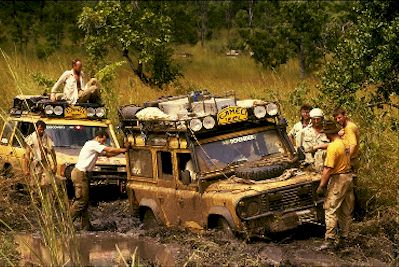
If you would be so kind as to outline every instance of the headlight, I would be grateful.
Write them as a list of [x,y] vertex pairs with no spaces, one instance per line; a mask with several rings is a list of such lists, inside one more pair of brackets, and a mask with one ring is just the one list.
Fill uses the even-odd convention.
[[97,117],[104,117],[106,112],[105,108],[101,107],[97,108],[96,107],[95,113]]
[[267,113],[266,108],[265,106],[255,106],[253,112],[254,110],[254,114],[256,118],[260,119],[265,117]]
[[95,109],[91,107],[87,108],[87,116],[89,117],[93,117],[96,113]]
[[101,171],[101,167],[99,166],[95,166],[92,171],[97,171],[97,172]]
[[201,130],[203,125],[202,124],[201,120],[197,118],[194,119],[193,119],[189,122],[189,126],[191,130],[196,131],[197,131]]
[[237,204],[237,211],[238,215],[242,218],[246,218],[255,216],[260,214],[262,210],[262,209],[261,205],[257,199],[253,198],[249,199],[240,200]]
[[203,127],[206,129],[210,129],[214,128],[214,127],[216,123],[214,118],[210,116],[208,116],[204,118],[202,124],[203,122]]
[[54,110],[53,106],[49,105],[46,105],[44,110],[46,115],[52,115],[54,112]]
[[59,106],[55,106],[57,107],[54,107],[54,114],[58,116],[62,115],[63,113],[63,107]]
[[117,170],[119,172],[126,172],[126,167],[122,166],[120,167],[118,167]]
[[268,104],[266,108],[267,108],[267,114],[270,116],[276,116],[278,113],[279,112],[278,107],[275,103],[271,103],[269,104]]

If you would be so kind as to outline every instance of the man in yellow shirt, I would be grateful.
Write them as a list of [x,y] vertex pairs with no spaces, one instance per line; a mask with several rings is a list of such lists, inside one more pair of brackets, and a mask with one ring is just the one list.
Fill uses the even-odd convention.
[[336,108],[333,114],[334,118],[342,127],[343,131],[341,131],[342,135],[342,138],[346,148],[350,151],[349,152],[351,163],[352,170],[356,172],[359,167],[359,129],[357,125],[350,121],[346,114],[346,111],[342,108]]
[[352,178],[352,174],[348,173],[350,169],[350,162],[348,154],[343,141],[338,134],[340,130],[334,121],[326,121],[323,126],[322,130],[331,142],[328,146],[321,179],[320,184],[317,190],[317,194],[321,194],[327,186],[326,197],[324,203],[326,230],[325,237],[325,241],[319,250],[335,248],[340,242],[344,242],[348,236],[350,223],[352,219],[352,214],[354,207],[354,196]]

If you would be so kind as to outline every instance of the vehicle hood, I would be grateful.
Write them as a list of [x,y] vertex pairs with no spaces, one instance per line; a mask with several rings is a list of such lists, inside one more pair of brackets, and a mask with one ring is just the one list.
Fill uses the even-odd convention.
[[228,179],[219,181],[212,184],[205,189],[204,193],[207,194],[223,194],[223,193],[239,197],[255,195],[272,190],[292,185],[306,183],[320,180],[321,176],[319,173],[297,170],[299,169],[289,169],[284,172],[281,176],[271,179],[259,181],[255,181],[247,179],[240,178],[233,176]]
[[[78,160],[78,159],[81,148],[73,148],[55,147],[56,154],[58,163],[64,164],[62,163],[75,164]],[[126,159],[124,154],[120,154],[120,155],[113,157],[109,158],[105,157],[99,157],[96,164],[99,165],[121,165],[125,166],[126,164]]]

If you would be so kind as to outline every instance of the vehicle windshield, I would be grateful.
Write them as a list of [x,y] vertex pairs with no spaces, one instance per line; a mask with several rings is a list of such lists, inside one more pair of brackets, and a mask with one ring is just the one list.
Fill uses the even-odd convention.
[[196,151],[201,172],[208,172],[245,162],[258,160],[267,156],[283,154],[287,151],[277,131],[275,130],[270,130],[253,134],[234,137],[201,145],[201,147],[196,146]]
[[[70,125],[50,125],[48,124],[46,128],[46,133],[52,138],[55,147],[62,147],[79,148],[84,146],[85,142],[95,137],[95,132],[100,129],[107,130],[107,127],[92,126]],[[113,145],[111,138],[107,140],[107,145]]]

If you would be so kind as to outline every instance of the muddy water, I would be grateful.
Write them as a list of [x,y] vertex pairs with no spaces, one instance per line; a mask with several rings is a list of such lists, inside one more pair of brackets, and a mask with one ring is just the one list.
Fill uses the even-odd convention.
[[[85,266],[125,266],[124,260],[129,263],[136,250],[136,260],[148,262],[152,264],[163,266],[172,266],[176,265],[172,252],[164,245],[162,245],[148,238],[138,238],[131,235],[105,232],[99,232],[97,233],[91,233],[79,234],[78,238],[80,246],[80,253],[82,264]],[[51,262],[49,256],[48,252],[39,238],[30,234],[18,234],[15,238],[21,257],[20,266],[42,265],[49,266]],[[117,245],[119,252],[116,248]]]

